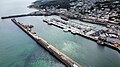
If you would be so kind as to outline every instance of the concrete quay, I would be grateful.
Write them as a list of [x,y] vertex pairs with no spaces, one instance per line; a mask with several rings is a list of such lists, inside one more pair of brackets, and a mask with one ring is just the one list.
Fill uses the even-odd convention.
[[53,46],[43,39],[35,34],[34,34],[26,29],[27,28],[23,27],[23,25],[15,20],[16,19],[11,19],[11,21],[15,24],[27,34],[33,39],[41,46],[45,48],[47,50],[54,56],[62,62],[68,67],[83,67],[81,65],[74,61],[70,58],[61,52]]
[[[53,25],[62,29],[64,30],[62,31],[69,32],[70,32],[75,35],[79,35],[86,38],[91,40],[97,42],[98,38],[95,38],[86,34],[85,34],[78,29],[79,28],[72,26],[68,26],[66,23],[62,22],[57,21],[59,22],[55,21],[57,22],[53,21],[49,20],[51,19],[44,19],[43,21],[50,25]],[[103,46],[106,46],[118,51],[120,54],[120,46],[118,47],[115,46],[107,42],[105,42]],[[52,18],[52,20],[53,20],[53,19]]]
[[9,16],[1,17],[1,19],[5,19],[14,18],[22,17],[31,16],[49,16],[52,15],[47,13],[43,14],[45,13],[35,14],[27,13],[29,14],[26,14],[14,15]]
[[30,16],[30,14],[23,14],[19,15],[15,15],[3,17],[0,18],[2,19],[7,19],[12,18],[21,17]]

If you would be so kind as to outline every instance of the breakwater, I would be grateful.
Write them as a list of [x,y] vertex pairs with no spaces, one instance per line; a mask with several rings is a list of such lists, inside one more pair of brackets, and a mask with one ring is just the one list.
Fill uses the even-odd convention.
[[29,14],[23,14],[21,15],[15,15],[11,16],[1,17],[1,19],[6,19],[19,17],[32,16]]
[[16,21],[15,19],[11,19],[12,22],[14,23],[27,34],[33,39],[40,45],[50,52],[51,54],[57,58],[67,66],[70,67],[83,67],[77,63],[64,54],[57,49],[46,41],[38,36],[32,32],[28,31],[27,28],[24,27],[22,23],[21,25],[21,23]]
[[5,19],[14,18],[20,17],[33,16],[50,16],[52,14],[46,13],[34,14],[29,13],[31,14],[27,14],[15,15],[9,16],[1,17],[1,19]]

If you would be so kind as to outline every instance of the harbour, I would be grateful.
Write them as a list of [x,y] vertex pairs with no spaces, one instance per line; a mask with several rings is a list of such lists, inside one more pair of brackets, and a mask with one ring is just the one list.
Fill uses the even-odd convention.
[[[41,37],[50,43],[54,46],[59,50],[84,67],[119,67],[120,65],[118,61],[120,60],[120,56],[118,52],[117,51],[110,48],[97,45],[97,43],[86,38],[74,34],[74,35],[68,32],[65,32],[61,29],[51,25],[49,25],[43,22],[43,19],[50,18],[56,18],[61,19],[57,17],[59,16],[48,16],[50,17],[40,16],[42,17],[36,16],[32,17],[28,16],[30,17],[23,17],[15,18],[19,21],[24,22],[24,24],[31,24],[35,26],[35,28],[33,28],[33,31],[36,31],[37,35]],[[4,20],[0,20],[0,35],[1,39],[0,40],[0,66],[3,67],[9,67],[7,66],[16,67],[38,67],[66,67],[62,63],[55,59],[54,58],[54,57],[41,47],[28,36],[15,25],[8,19]],[[2,9],[1,7],[0,15],[3,16],[9,15],[12,14],[18,14],[30,12],[33,11],[24,6],[28,6],[31,2],[32,1],[20,1],[13,0],[9,1],[2,1],[0,2],[3,8],[10,8],[8,9]],[[73,19],[72,21],[69,19],[70,22],[73,22]],[[96,25],[92,25],[97,27],[99,27]],[[13,6],[16,5],[16,7]],[[6,4],[8,5],[5,5]]]
[[57,49],[53,46],[49,44],[44,40],[36,35],[36,33],[34,34],[30,31],[28,31],[26,27],[26,30],[25,27],[22,26],[24,25],[18,22],[14,19],[12,19],[10,20],[14,23],[20,28],[27,34],[31,37],[40,45],[41,45],[50,52],[52,53],[50,54],[52,54],[60,60],[65,64],[67,65],[65,66],[72,67],[83,67],[68,57]]

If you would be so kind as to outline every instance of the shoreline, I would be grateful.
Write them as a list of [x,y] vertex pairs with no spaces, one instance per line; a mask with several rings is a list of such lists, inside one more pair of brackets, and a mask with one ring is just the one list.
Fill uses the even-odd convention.
[[[21,17],[34,16],[52,16],[53,15],[60,16],[62,14],[55,13],[51,13],[47,12],[43,13],[42,12],[40,13],[36,14],[38,13],[34,13],[22,14],[14,15],[1,17],[1,19],[5,19],[16,18]],[[72,19],[82,21],[88,23],[95,24],[99,25],[106,26],[106,23],[101,22],[103,21],[93,20],[89,20],[86,18],[82,18],[82,17],[78,19],[78,18],[67,16],[69,17],[67,17],[64,15],[63,14],[62,16],[67,18],[68,18],[67,21],[70,19]],[[109,23],[111,21],[104,21],[106,22],[110,24],[111,24],[118,25],[114,23]],[[62,18],[61,17],[61,19],[62,19]],[[90,19],[90,18],[89,17],[89,19]],[[63,18],[63,20],[64,20],[64,19]]]

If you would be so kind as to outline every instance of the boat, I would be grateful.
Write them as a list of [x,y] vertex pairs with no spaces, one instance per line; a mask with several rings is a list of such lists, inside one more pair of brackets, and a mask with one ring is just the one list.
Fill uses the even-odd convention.
[[68,32],[68,29],[63,29],[64,32]]
[[103,41],[99,40],[97,42],[98,45],[104,45],[105,43]]
[[66,21],[68,21],[68,18],[65,16],[60,16],[61,18],[62,19]]

